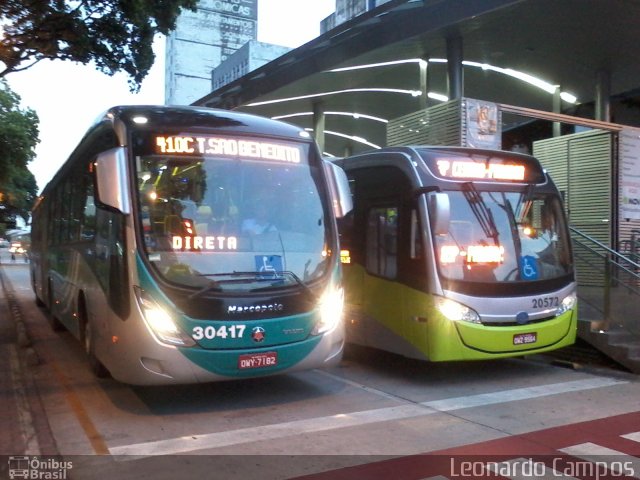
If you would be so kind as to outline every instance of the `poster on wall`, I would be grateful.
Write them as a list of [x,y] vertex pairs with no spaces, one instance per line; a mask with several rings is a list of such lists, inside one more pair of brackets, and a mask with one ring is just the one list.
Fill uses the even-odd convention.
[[623,220],[640,219],[640,129],[624,128],[619,135],[619,185],[620,191],[619,218]]
[[467,146],[477,148],[501,149],[501,129],[499,117],[500,113],[496,104],[467,98],[466,101]]

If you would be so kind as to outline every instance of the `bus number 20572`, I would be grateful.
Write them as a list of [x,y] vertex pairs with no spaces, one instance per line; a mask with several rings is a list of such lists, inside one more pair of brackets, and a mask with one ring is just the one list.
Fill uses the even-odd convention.
[[552,297],[541,297],[532,299],[532,307],[537,309],[544,308],[554,308],[559,306],[560,302],[559,297],[556,296]]

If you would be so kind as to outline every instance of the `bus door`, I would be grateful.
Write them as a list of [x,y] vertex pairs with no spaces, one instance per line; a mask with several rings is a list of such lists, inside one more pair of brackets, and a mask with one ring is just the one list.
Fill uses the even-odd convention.
[[427,266],[427,251],[424,247],[423,234],[423,222],[418,205],[418,199],[414,199],[406,208],[402,226],[404,233],[401,237],[403,241],[399,280],[404,285],[402,302],[403,310],[403,322],[404,336],[413,346],[418,347],[420,351],[428,351],[427,346],[428,339],[427,332],[428,310],[429,306]]
[[410,195],[412,188],[409,180],[400,169],[392,167],[376,167],[348,172],[354,192],[354,215],[352,228],[341,229],[341,233],[348,232],[345,239],[350,249],[351,265],[344,265],[347,294],[347,305],[363,315],[355,324],[360,328],[353,328],[349,338],[356,338],[355,343],[362,343],[406,355],[412,355],[402,337],[411,338],[411,343],[422,345],[426,340],[424,324],[427,312],[425,262],[423,251],[422,230],[417,207],[417,200]]
[[370,344],[408,356],[412,356],[412,349],[403,342],[397,342],[401,338],[407,339],[412,346],[424,347],[426,343],[426,328],[428,300],[426,290],[426,279],[419,216],[416,208],[399,199],[370,207],[367,212],[365,234],[365,270],[362,306],[376,321],[395,334],[391,337],[381,338],[377,329],[368,329],[368,335],[377,337],[368,339]]
[[385,202],[384,204],[372,205],[366,209],[365,223],[364,260],[365,271],[363,289],[363,309],[367,315],[375,320],[374,328],[366,328],[367,343],[382,348],[382,344],[391,350],[396,350],[393,346],[385,344],[391,338],[386,334],[386,330],[390,330],[397,335],[402,335],[402,300],[403,294],[401,286],[398,282],[398,274],[399,206],[397,202]]

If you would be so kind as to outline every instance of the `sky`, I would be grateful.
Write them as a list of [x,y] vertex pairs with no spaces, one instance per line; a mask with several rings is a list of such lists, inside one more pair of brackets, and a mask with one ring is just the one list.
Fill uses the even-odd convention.
[[[94,66],[60,61],[43,61],[22,72],[11,73],[5,77],[11,89],[21,97],[22,108],[32,108],[39,116],[40,142],[36,148],[36,158],[29,166],[41,191],[70,154],[96,118],[111,106],[127,104],[162,104],[164,100],[164,38],[159,36],[154,47],[156,62],[143,82],[139,93],[133,95],[129,90],[126,74],[119,74],[111,77],[97,71]],[[258,41],[295,48],[307,42],[319,35],[320,22],[335,10],[335,0],[258,0]]]

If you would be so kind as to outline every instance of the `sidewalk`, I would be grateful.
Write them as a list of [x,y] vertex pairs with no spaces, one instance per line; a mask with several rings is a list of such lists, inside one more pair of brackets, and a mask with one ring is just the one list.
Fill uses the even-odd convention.
[[[37,357],[32,347],[25,324],[22,320],[22,312],[18,301],[14,296],[12,286],[5,269],[14,268],[24,268],[24,265],[0,264],[0,359],[0,397],[0,455],[51,455],[57,453],[33,378],[33,368],[37,368]],[[0,459],[0,472],[7,466]]]

